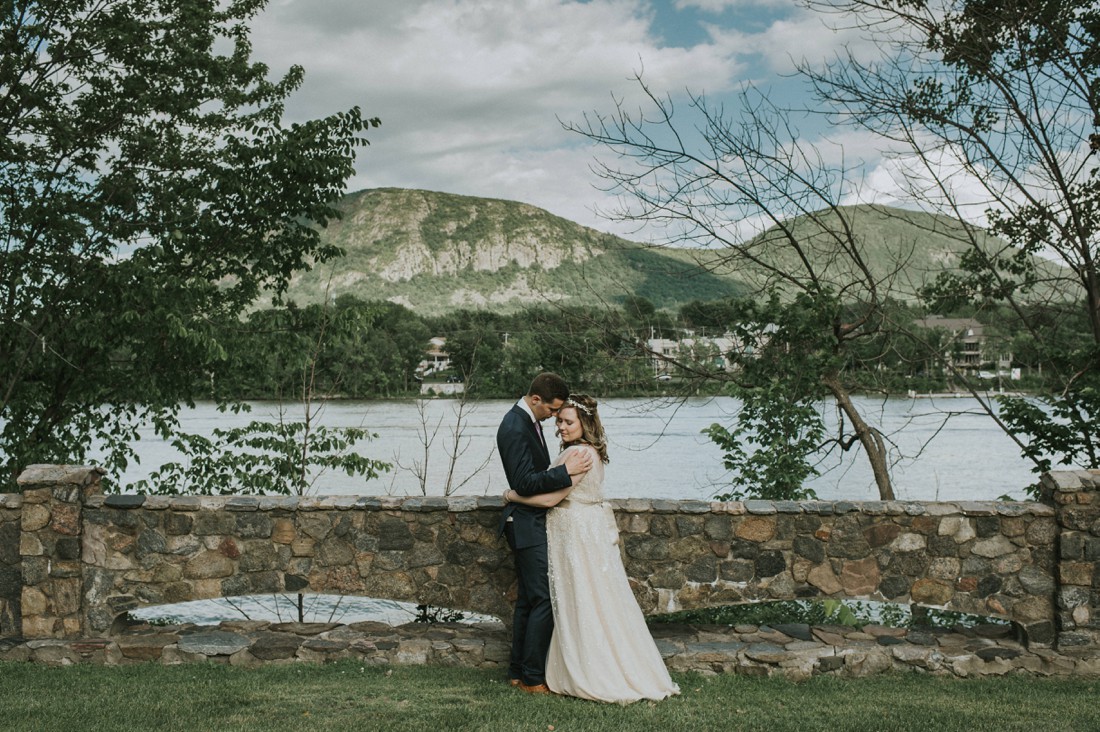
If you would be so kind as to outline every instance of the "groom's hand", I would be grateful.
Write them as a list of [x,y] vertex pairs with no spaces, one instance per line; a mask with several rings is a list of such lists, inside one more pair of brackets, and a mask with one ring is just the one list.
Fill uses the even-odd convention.
[[575,450],[565,457],[564,463],[570,476],[576,476],[581,475],[589,471],[592,466],[592,460],[589,450]]

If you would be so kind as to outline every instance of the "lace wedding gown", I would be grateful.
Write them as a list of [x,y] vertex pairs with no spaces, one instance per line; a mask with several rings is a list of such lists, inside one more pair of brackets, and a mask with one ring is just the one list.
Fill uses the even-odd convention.
[[620,554],[618,530],[612,510],[602,497],[604,466],[593,448],[573,445],[560,455],[555,464],[561,463],[568,450],[592,450],[593,467],[574,488],[568,498],[549,511],[547,521],[549,573],[555,625],[546,666],[546,684],[557,693],[605,702],[629,703],[643,699],[659,700],[679,692],[679,687],[673,683],[648,630],[641,611],[630,588]]

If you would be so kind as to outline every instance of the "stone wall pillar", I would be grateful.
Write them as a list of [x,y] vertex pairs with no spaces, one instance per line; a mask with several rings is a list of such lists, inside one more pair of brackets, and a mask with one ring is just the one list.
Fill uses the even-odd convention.
[[83,585],[82,550],[82,514],[85,497],[100,492],[100,479],[103,473],[100,469],[75,466],[31,465],[17,479],[23,495],[20,523],[19,546],[23,584],[21,596],[22,634],[25,638],[77,638],[83,635],[82,605]]
[[1095,655],[1100,649],[1100,470],[1054,471],[1044,475],[1041,482],[1043,500],[1054,505],[1059,529],[1055,560],[1056,597],[1058,626],[1056,643],[1059,651],[1068,655]]

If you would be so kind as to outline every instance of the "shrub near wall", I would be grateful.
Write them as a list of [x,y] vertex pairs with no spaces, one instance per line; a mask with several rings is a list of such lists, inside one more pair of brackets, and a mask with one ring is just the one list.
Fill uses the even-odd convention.
[[20,609],[20,600],[23,587],[20,551],[20,521],[22,510],[22,496],[17,494],[0,494],[0,637],[21,635],[22,619]]

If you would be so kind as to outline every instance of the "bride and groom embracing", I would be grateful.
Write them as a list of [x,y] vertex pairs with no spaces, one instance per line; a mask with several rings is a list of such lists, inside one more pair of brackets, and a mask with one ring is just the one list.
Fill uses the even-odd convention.
[[[606,440],[594,398],[570,394],[565,382],[557,374],[539,373],[527,392],[505,416],[497,432],[497,444],[510,488],[506,492],[501,528],[514,555],[518,586],[509,671],[511,684],[531,693],[556,693],[605,702],[627,703],[643,699],[657,700],[679,693],[653,641],[629,585],[619,551],[619,537],[614,515],[602,495],[604,464],[608,462]],[[564,449],[552,464],[540,422],[553,415]]]

